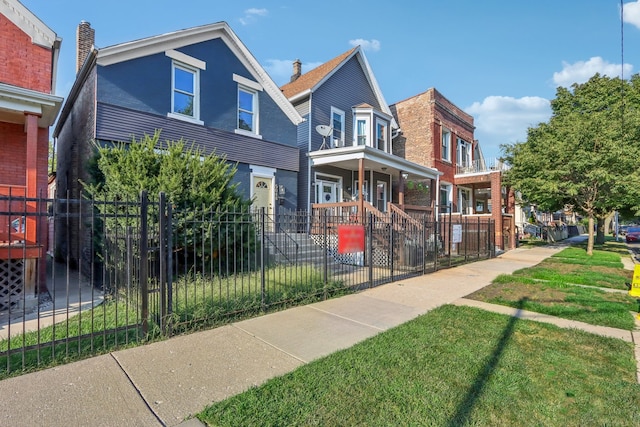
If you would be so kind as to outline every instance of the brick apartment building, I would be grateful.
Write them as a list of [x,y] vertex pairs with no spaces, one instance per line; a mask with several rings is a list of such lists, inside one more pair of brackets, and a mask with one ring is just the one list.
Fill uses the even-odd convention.
[[36,299],[37,288],[46,289],[46,221],[30,215],[39,209],[34,201],[25,201],[25,198],[47,197],[49,128],[56,119],[63,99],[54,95],[56,70],[61,39],[39,19],[17,0],[5,0],[0,3],[0,158],[0,196],[23,198],[19,201],[0,200],[0,227],[0,306],[6,300],[23,295],[27,301]]
[[474,138],[474,118],[455,105],[433,87],[424,92],[390,106],[393,114],[401,130],[400,134],[394,141],[394,154],[416,163],[434,168],[443,173],[437,188],[430,188],[430,192],[421,192],[416,190],[419,186],[407,189],[407,204],[434,203],[440,206],[440,212],[448,212],[448,206],[453,214],[490,216],[496,223],[495,245],[503,250],[515,247],[515,236],[513,220],[513,214],[515,206],[513,194],[502,187],[502,175],[503,165],[498,161],[484,158],[479,143]]

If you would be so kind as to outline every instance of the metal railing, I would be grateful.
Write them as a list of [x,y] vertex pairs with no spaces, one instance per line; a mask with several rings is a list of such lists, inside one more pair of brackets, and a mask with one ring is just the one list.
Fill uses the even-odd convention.
[[[30,200],[50,207],[36,212],[0,212],[0,216],[29,215],[47,217],[53,233],[41,227],[39,237],[55,236],[54,257],[37,261],[36,270],[46,269],[29,296],[22,293],[0,308],[0,377],[115,349],[123,346],[169,336],[282,307],[320,300],[470,261],[493,256],[493,223],[489,220],[457,218],[447,214],[440,217],[408,215],[395,211],[387,215],[366,205],[366,214],[353,216],[353,206],[315,208],[313,214],[299,211],[280,211],[274,216],[261,211],[242,210],[230,211],[173,208],[163,195],[151,202],[144,193],[135,201],[113,201],[58,199]],[[25,261],[17,257],[0,261],[0,286],[20,286],[22,269],[11,265]],[[363,237],[358,250],[344,250],[344,226],[357,227]],[[3,275],[12,277],[14,283],[8,285]]]
[[456,165],[456,174],[466,174],[483,173],[495,171],[505,171],[509,169],[509,165],[505,163],[500,159],[494,158],[489,159],[481,159],[473,160],[470,164],[466,165]]

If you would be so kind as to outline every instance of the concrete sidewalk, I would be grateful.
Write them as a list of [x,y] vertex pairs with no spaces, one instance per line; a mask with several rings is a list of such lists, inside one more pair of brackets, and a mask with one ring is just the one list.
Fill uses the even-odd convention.
[[[512,250],[496,258],[482,261],[396,282],[347,296],[270,314],[210,330],[173,338],[162,342],[120,351],[70,364],[0,381],[0,425],[29,426],[89,425],[94,426],[176,426],[214,402],[222,400],[340,349],[349,347],[365,339],[410,320],[438,306],[451,303],[464,304],[463,297],[489,284],[498,275],[534,265],[562,249],[562,245]],[[201,425],[197,420],[190,420],[183,425]]]

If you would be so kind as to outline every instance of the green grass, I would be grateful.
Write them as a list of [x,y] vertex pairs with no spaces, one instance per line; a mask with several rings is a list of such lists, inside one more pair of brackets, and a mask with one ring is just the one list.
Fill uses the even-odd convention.
[[444,306],[414,320],[365,341],[351,348],[333,354],[222,402],[214,404],[197,416],[211,426],[285,425],[290,426],[323,425],[398,426],[402,425],[449,426],[473,425],[478,426],[550,425],[567,426],[601,425],[640,426],[640,388],[635,379],[635,364],[632,344],[573,330],[564,330],[550,325],[520,320],[467,307]]
[[581,268],[566,272],[559,271],[558,265],[551,262],[544,261],[536,266],[516,271],[512,274],[515,276],[522,276],[540,280],[577,284],[581,285],[607,288],[623,290],[627,289],[625,283],[630,282],[632,273],[629,271],[618,268],[610,271],[597,271],[593,269]]
[[635,329],[635,320],[631,312],[638,312],[638,302],[626,292],[607,292],[597,288],[610,288],[626,291],[625,282],[631,281],[632,272],[624,269],[619,252],[615,251],[594,250],[593,256],[588,256],[585,249],[578,247],[569,247],[545,260],[536,266],[515,271],[512,275],[500,275],[490,285],[466,297],[491,303],[514,307],[521,305],[527,310],[601,326],[605,326],[628,330]]
[[[178,279],[173,286],[173,313],[169,318],[173,334],[188,332],[242,318],[258,315],[265,309],[275,309],[312,302],[349,292],[340,281],[332,281],[325,284],[320,273],[311,266],[296,267],[274,267],[265,272],[264,288],[266,297],[262,299],[261,295],[262,283],[260,273],[248,273],[244,275],[206,278],[200,275]],[[103,304],[36,331],[24,333],[0,342],[0,379],[77,360],[121,348],[163,338],[160,329],[160,316],[154,309],[158,303],[154,300],[159,294],[150,294],[150,315],[148,321],[148,334],[144,334],[141,328],[141,315],[139,298],[126,300],[123,295],[107,298]]]
[[627,330],[633,330],[636,322],[630,312],[638,310],[637,300],[626,293],[613,293],[594,288],[588,288],[571,285],[558,281],[540,282],[532,278],[507,275],[501,275],[496,278],[491,285],[471,294],[467,298],[513,307],[520,307],[526,310],[583,322],[591,324],[612,327]]

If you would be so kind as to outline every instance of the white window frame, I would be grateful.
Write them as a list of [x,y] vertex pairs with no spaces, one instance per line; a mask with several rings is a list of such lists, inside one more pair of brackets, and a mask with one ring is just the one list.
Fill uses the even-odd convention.
[[[331,114],[330,118],[331,124],[332,129],[333,129],[331,137],[331,143],[332,147],[343,147],[345,142],[345,112],[335,107],[331,107]],[[334,124],[334,115],[339,115],[341,123],[340,124],[340,129],[335,129]],[[340,138],[336,138],[335,135],[336,130],[340,132]],[[336,139],[339,141],[336,144]]]
[[[257,112],[258,106],[257,108],[258,102],[257,101],[258,93],[251,89],[241,85],[238,85],[238,100],[237,115],[236,130],[246,133],[255,134],[259,134],[258,118],[260,116]],[[240,128],[240,113],[245,113],[251,115],[251,130]],[[242,93],[251,95],[251,109],[249,110],[242,108],[240,104],[240,97]]]
[[[381,150],[386,153],[388,153],[388,139],[389,125],[387,121],[376,118],[375,137],[375,143],[374,147]],[[378,135],[379,129],[382,125],[384,131],[383,134],[383,148],[379,147]]]
[[[460,138],[457,138],[457,165],[463,167],[469,167],[472,165],[472,161],[471,144],[468,142]],[[466,151],[463,157],[463,150]]]
[[[361,116],[356,115],[354,135],[354,140],[353,145],[358,146],[362,145],[364,146],[371,145],[369,118],[368,116],[360,115]],[[364,122],[364,135],[359,134],[358,126],[359,122]],[[364,136],[364,144],[360,144],[359,138]]]
[[[245,77],[233,73],[233,79],[238,85],[237,93],[236,124],[235,133],[254,137],[262,139],[260,132],[259,96],[259,92],[263,91],[263,87],[258,83]],[[240,106],[240,93],[241,91],[252,95],[252,101],[253,129],[250,131],[239,128],[239,115],[241,111]]]
[[444,161],[451,162],[451,130],[444,128],[442,128],[441,135],[441,159]]
[[[206,70],[206,62],[178,51],[174,50],[168,50],[164,52],[166,56],[172,59],[171,74],[171,110],[167,114],[168,117],[203,125],[204,123],[200,118],[200,70]],[[174,101],[174,94],[176,90],[175,85],[175,71],[176,67],[185,71],[192,73],[194,76],[194,87],[193,116],[183,114],[174,112],[175,108]]]
[[[465,187],[458,187],[458,212],[464,214],[468,215],[473,213],[473,205],[472,201],[473,193],[472,189]],[[462,198],[463,192],[467,197],[467,202],[465,206],[463,203],[463,196]]]

